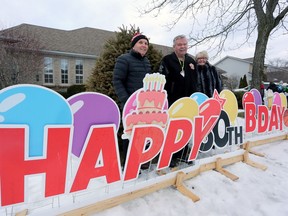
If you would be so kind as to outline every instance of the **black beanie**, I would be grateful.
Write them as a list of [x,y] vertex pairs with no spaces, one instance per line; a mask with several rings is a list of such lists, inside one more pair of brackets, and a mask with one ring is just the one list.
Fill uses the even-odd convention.
[[139,33],[136,33],[131,40],[131,48],[133,48],[136,43],[141,39],[143,39],[147,40],[149,46],[149,41],[147,37],[146,36]]

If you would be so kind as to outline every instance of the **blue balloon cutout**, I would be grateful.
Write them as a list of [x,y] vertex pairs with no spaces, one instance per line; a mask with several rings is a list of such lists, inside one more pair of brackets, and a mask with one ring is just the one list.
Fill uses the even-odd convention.
[[193,99],[197,102],[198,105],[200,105],[208,99],[210,98],[205,94],[200,92],[196,92],[194,93],[189,97]]
[[73,122],[73,115],[67,101],[58,93],[50,89],[35,85],[16,85],[0,90],[0,124],[5,125],[5,124],[14,125],[27,125],[29,129],[29,156],[43,156],[44,132],[45,127],[50,125],[71,126]]

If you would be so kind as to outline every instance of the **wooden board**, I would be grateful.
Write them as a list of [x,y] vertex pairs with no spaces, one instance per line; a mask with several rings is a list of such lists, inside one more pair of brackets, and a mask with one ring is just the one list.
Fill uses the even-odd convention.
[[28,212],[28,209],[24,209],[26,210],[22,210],[22,211],[15,214],[15,216],[26,216]]

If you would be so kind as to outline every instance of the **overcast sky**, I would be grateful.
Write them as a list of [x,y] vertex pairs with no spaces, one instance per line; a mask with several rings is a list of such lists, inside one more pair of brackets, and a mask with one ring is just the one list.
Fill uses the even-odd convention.
[[[120,27],[124,26],[130,28],[130,24],[140,28],[141,31],[150,38],[150,42],[163,45],[172,46],[173,37],[179,34],[184,34],[188,35],[191,29],[190,26],[191,21],[185,20],[180,23],[173,29],[169,31],[166,25],[170,19],[170,13],[162,13],[159,17],[153,17],[152,13],[141,17],[137,8],[145,7],[146,1],[140,0],[82,0],[80,1],[74,0],[0,0],[1,5],[0,10],[0,29],[6,28],[25,23],[66,30],[70,30],[83,27],[89,27],[102,29],[112,31],[118,31]],[[277,58],[288,59],[288,34],[285,35],[278,35],[269,41],[266,56],[267,60]],[[251,43],[240,49],[222,53],[212,59],[212,63],[228,55],[243,58],[253,57],[255,40],[252,40]],[[194,48],[189,50],[190,54],[194,55],[199,51],[206,49],[205,46]],[[237,43],[238,38],[233,38],[235,39],[224,48],[229,49],[231,45]],[[214,54],[210,53],[211,57]]]

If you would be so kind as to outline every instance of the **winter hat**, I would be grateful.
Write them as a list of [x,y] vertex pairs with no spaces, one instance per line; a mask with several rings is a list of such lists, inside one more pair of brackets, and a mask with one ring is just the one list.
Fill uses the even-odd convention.
[[141,39],[143,39],[147,40],[149,46],[149,41],[147,37],[144,35],[139,33],[135,33],[131,40],[131,48],[133,48],[136,43]]

